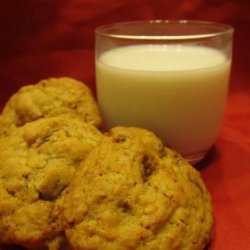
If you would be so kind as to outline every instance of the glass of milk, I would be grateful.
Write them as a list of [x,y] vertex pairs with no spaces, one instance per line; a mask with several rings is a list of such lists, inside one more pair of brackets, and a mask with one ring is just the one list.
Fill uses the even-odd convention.
[[139,21],[110,24],[96,28],[96,75],[97,97],[104,120],[106,129],[120,125],[146,128],[154,132],[168,146],[183,155],[189,162],[194,163],[200,161],[214,144],[222,125],[230,76],[233,28],[227,25],[210,22],[181,20],[175,21],[161,20],[153,21]]

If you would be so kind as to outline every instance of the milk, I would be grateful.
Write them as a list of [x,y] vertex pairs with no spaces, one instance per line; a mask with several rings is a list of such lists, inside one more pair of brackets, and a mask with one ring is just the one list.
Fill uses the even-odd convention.
[[199,154],[208,150],[214,143],[222,123],[230,72],[230,63],[220,51],[208,47],[180,45],[137,45],[113,49],[104,53],[98,58],[96,63],[97,95],[102,114],[107,128],[119,125],[134,126],[146,128],[156,133],[165,143],[185,156]]

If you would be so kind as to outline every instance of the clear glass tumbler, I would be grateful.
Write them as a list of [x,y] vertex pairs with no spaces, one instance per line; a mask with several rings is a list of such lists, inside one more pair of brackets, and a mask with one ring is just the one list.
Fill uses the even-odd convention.
[[233,28],[227,25],[210,22],[180,20],[176,21],[163,20],[139,21],[110,24],[96,28],[96,75],[97,97],[104,120],[106,129],[120,125],[142,127],[150,130],[160,137],[165,144],[178,152],[191,163],[196,163],[202,159],[215,142],[222,125],[230,76],[232,47]]

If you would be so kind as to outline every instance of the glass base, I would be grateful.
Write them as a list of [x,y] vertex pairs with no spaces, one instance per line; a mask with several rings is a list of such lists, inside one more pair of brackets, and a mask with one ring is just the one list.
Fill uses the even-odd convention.
[[202,160],[203,160],[207,152],[208,151],[204,151],[197,153],[188,155],[184,155],[183,158],[188,161],[191,165],[195,165],[196,164]]

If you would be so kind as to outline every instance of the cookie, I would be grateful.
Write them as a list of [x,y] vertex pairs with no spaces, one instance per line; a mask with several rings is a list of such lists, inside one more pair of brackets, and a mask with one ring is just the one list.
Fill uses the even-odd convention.
[[41,119],[28,123],[21,127],[17,128],[7,135],[0,138],[0,244],[14,244],[23,246],[32,249],[60,249],[60,243],[64,240],[60,233],[64,230],[57,222],[58,215],[56,205],[58,199],[60,199],[62,191],[68,186],[75,171],[84,157],[99,143],[103,136],[96,127],[65,116],[59,116]]
[[12,96],[6,104],[0,117],[0,134],[6,134],[13,128],[22,126],[27,123],[45,117],[52,117],[63,114],[67,114],[71,117],[74,117],[97,127],[101,126],[102,121],[98,107],[94,97],[90,89],[82,82],[69,78],[64,77],[60,78],[52,78],[45,80],[43,80],[34,85],[28,85],[23,87],[16,93]]
[[134,128],[116,127],[106,134],[100,144],[91,151],[81,163],[69,186],[64,192],[63,201],[61,205],[62,219],[65,229],[66,236],[72,249],[83,250],[87,249],[98,250],[114,249],[119,250],[131,249],[142,250],[171,250],[175,249],[190,250],[203,250],[210,238],[213,218],[210,196],[198,172],[191,166],[178,154],[163,146],[162,142],[152,133],[144,129]]

